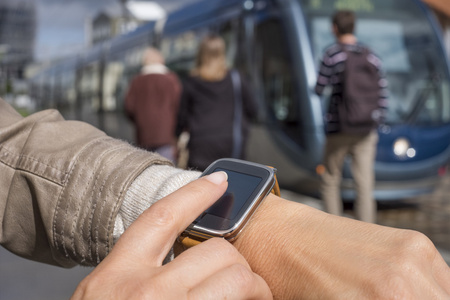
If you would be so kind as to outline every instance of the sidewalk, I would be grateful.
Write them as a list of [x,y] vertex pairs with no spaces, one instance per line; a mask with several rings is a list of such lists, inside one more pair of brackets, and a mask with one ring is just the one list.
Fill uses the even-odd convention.
[[22,300],[26,299],[41,300],[54,300],[69,299],[75,290],[80,281],[90,273],[93,268],[81,267],[77,267],[70,269],[66,269],[41,263],[35,262],[21,258],[0,247],[0,300]]

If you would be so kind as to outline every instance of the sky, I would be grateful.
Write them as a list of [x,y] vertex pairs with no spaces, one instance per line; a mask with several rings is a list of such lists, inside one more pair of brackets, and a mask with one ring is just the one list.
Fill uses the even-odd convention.
[[[43,61],[72,54],[84,48],[86,44],[85,28],[86,20],[95,16],[101,11],[120,12],[121,9],[119,0],[36,0],[37,22],[35,46],[35,58],[39,61]],[[194,0],[158,0],[157,2],[165,9],[169,11],[176,9]]]

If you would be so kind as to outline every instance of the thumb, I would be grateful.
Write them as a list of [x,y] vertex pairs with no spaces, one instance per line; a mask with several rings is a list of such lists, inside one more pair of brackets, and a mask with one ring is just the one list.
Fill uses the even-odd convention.
[[198,179],[190,183],[155,203],[140,216],[125,232],[121,237],[113,250],[119,250],[116,252],[126,253],[138,263],[148,262],[153,266],[160,266],[164,258],[173,244],[178,235],[185,229],[204,211],[208,208],[223,195],[227,187],[227,174],[224,172],[216,172]]

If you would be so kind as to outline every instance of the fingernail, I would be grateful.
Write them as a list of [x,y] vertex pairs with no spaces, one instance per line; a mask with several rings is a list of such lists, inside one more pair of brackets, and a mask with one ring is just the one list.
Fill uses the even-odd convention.
[[227,173],[223,171],[218,171],[220,172],[215,172],[204,177],[207,179],[207,180],[217,185],[219,185],[226,181],[227,181],[228,177]]

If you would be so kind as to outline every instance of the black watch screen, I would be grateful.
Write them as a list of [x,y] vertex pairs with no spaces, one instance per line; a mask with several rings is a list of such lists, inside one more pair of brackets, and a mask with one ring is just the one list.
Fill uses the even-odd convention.
[[226,172],[228,176],[228,186],[226,191],[219,200],[198,217],[192,224],[189,229],[192,231],[226,237],[236,234],[235,230],[239,231],[257,207],[271,190],[275,182],[273,169],[263,165],[235,159],[220,159],[209,166],[202,175],[203,176],[220,171]]

